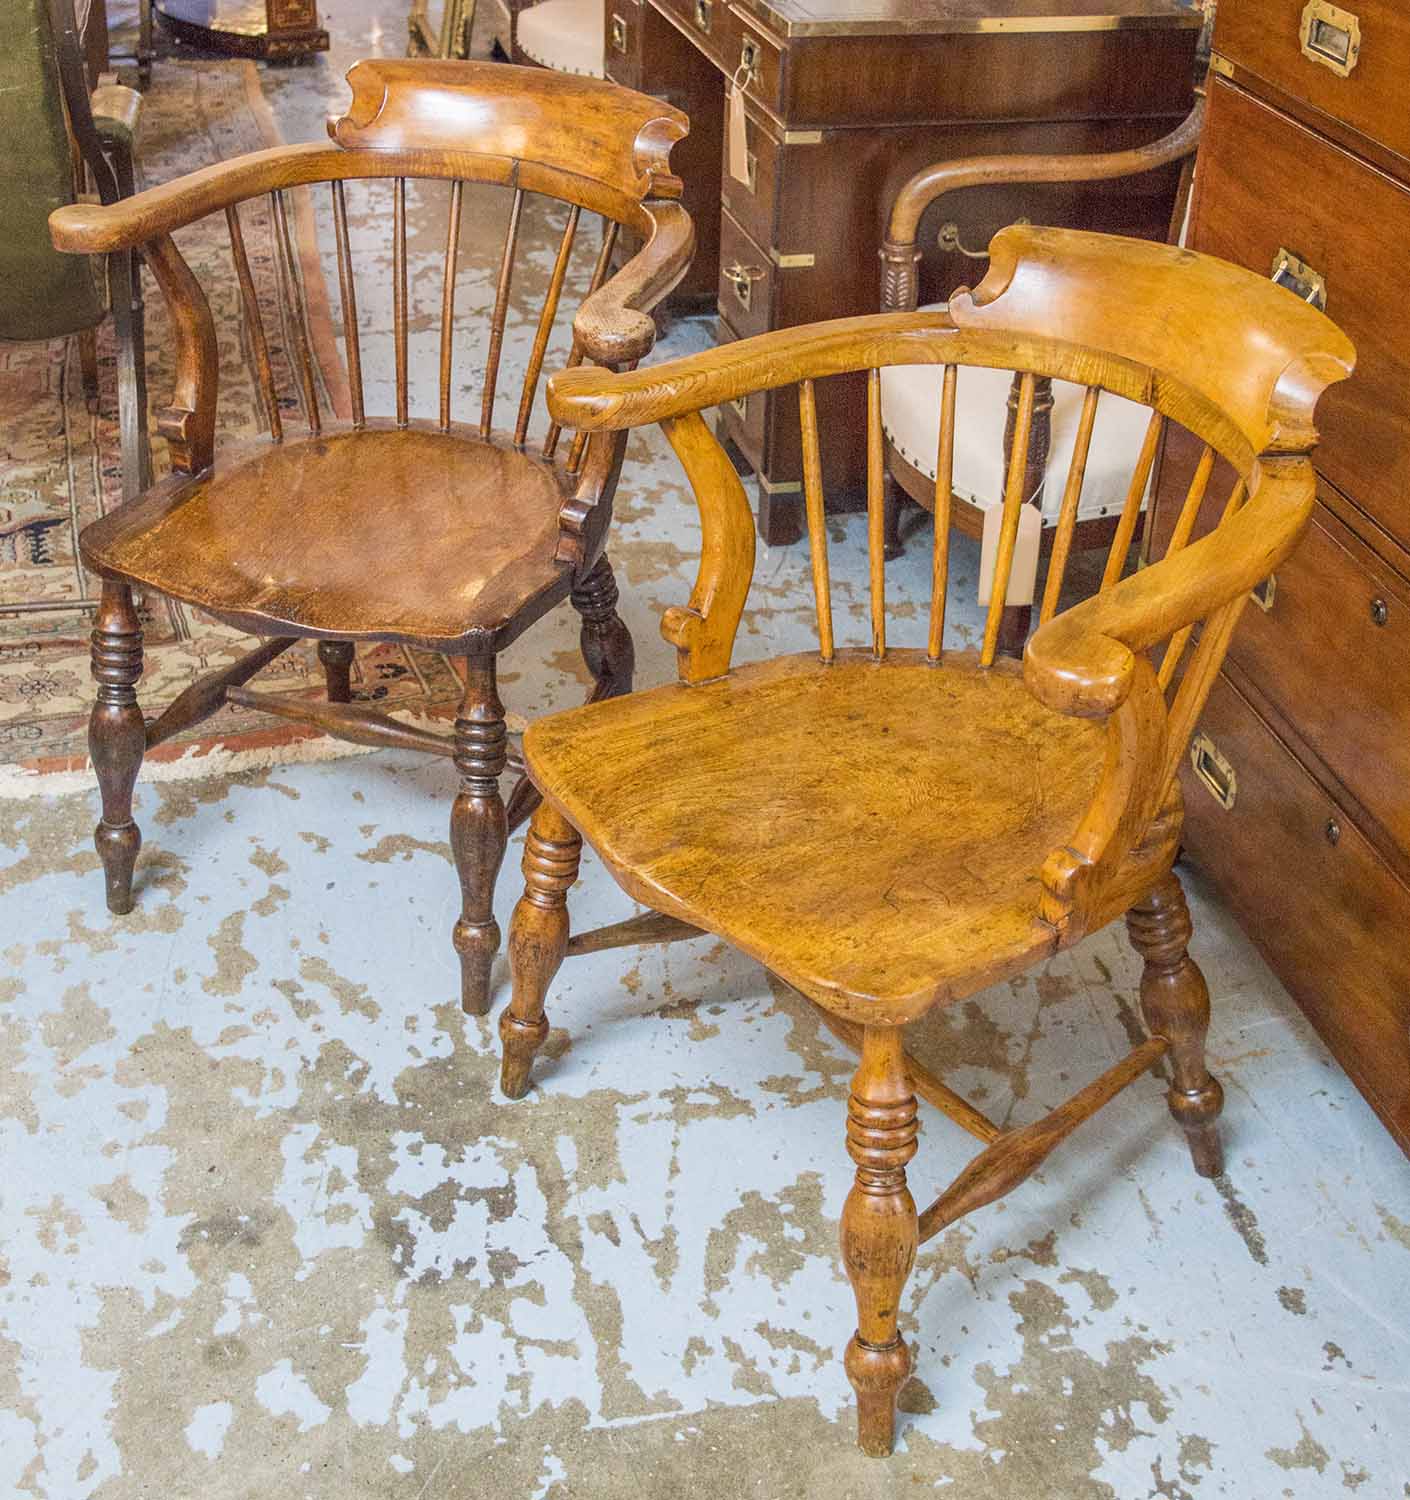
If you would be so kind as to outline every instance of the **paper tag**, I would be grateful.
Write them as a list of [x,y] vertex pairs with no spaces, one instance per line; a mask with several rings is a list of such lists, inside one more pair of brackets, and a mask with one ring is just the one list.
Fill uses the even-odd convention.
[[743,90],[732,83],[728,92],[727,111],[727,159],[730,176],[752,191],[748,163],[748,151]]

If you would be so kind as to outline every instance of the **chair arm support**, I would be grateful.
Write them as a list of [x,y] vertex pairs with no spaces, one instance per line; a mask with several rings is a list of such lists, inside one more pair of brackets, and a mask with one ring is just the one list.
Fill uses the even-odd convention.
[[94,89],[90,101],[94,127],[101,141],[108,147],[121,147],[130,152],[134,147],[139,127],[142,107],[142,94],[116,82],[104,82]]
[[641,205],[653,228],[645,246],[580,307],[574,321],[574,334],[588,360],[597,365],[630,364],[648,355],[656,340],[656,326],[649,312],[678,284],[690,265],[695,243],[694,228],[689,215],[679,203],[657,199]]
[[916,266],[920,255],[915,243],[921,217],[929,206],[944,194],[975,186],[1003,184],[1043,184],[1114,179],[1154,170],[1190,155],[1197,147],[1205,110],[1202,97],[1176,129],[1156,141],[1122,151],[1086,154],[1037,153],[956,158],[924,168],[903,186],[892,208],[881,253],[883,265],[883,310],[912,310],[917,303]]
[[1262,460],[1253,472],[1251,498],[1219,531],[1056,616],[1033,635],[1024,656],[1025,681],[1037,699],[1054,711],[1072,716],[1106,718],[1127,699],[1135,676],[1137,655],[1188,625],[1193,625],[1253,588],[1285,559],[1299,538],[1313,506],[1314,482],[1310,459],[1302,455]]

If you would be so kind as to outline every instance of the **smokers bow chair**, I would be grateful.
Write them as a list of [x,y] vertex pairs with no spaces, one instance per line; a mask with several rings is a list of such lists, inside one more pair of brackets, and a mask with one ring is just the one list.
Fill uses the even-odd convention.
[[[1255,274],[1181,249],[1073,231],[1010,227],[994,238],[987,278],[941,311],[856,318],[773,333],[634,373],[565,372],[550,382],[550,408],[561,422],[595,434],[659,421],[690,479],[703,524],[701,567],[689,603],[665,611],[662,633],[678,649],[680,682],[540,719],[524,735],[525,764],[542,794],[523,853],[525,888],[508,933],[514,996],[501,1020],[503,1092],[519,1097],[548,1029],[543,1000],[558,966],[570,954],[712,933],[733,943],[804,995],[859,1056],[845,1135],[857,1176],[841,1215],[841,1251],[859,1313],[844,1365],[858,1396],[860,1446],[873,1455],[891,1450],[895,1399],[912,1365],[896,1316],[918,1244],[1019,1185],[1076,1126],[1158,1062],[1170,1067],[1169,1108],[1186,1134],[1197,1172],[1219,1173],[1221,1089],[1204,1065],[1209,992],[1187,949],[1192,924],[1173,866],[1183,819],[1177,768],[1249,593],[1293,548],[1313,505],[1314,407],[1324,387],[1350,374],[1354,350],[1330,320]],[[1046,621],[1030,640],[1023,665],[995,654],[1002,606],[992,602],[979,652],[942,652],[958,375],[964,369],[1018,370],[1020,387],[997,567],[1001,584],[1011,562],[1038,380],[1067,379],[1083,388],[1081,425],[1064,498],[1079,496],[1091,426],[1104,402],[1119,397],[1191,430],[1207,446],[1163,561],[1118,579],[1140,494],[1126,503],[1101,592]],[[1139,993],[1149,1038],[1042,1120],[1003,1130],[906,1055],[903,1030],[929,1013],[1036,965],[1122,915],[1145,965]],[[701,415],[705,407],[797,384],[819,651],[730,666],[756,555],[752,514],[734,470]],[[887,630],[879,372],[908,363],[941,371],[933,587],[921,645],[898,647]],[[871,645],[845,650],[835,645],[815,395],[818,381],[866,371]],[[919,1214],[905,1170],[917,1151],[917,1094],[978,1138],[985,1149]],[[585,839],[645,915],[570,940],[566,902]],[[1207,494],[1215,453],[1238,471],[1231,495]],[[1059,541],[1069,540],[1077,508],[1064,504]]]
[[[582,648],[600,696],[630,690],[634,658],[604,548],[625,433],[560,445],[558,426],[531,452],[527,429],[582,210],[611,223],[575,323],[570,360],[629,365],[651,349],[656,332],[648,311],[687,269],[693,237],[667,157],[688,126],[677,110],[609,84],[498,64],[428,61],[363,61],[351,69],[352,105],[330,128],[333,144],[284,147],[236,158],[110,206],[62,208],[50,222],[59,249],[91,254],[138,247],[170,306],[176,341],[176,393],[158,421],[172,453],[172,474],[82,532],[83,562],[104,579],[91,656],[98,689],[89,738],[103,803],[96,837],[112,912],[129,911],[139,837],[131,801],[144,751],[235,701],[364,744],[416,749],[450,758],[461,775],[449,832],[464,899],[452,937],[461,961],[463,1009],[483,1014],[500,935],[491,901],[509,830],[531,810],[536,794],[523,780],[506,806],[497,784],[508,760],[505,718],[496,687],[496,655],[554,606],[569,597],[582,618]],[[272,439],[216,452],[217,350],[209,304],[171,233],[211,212],[224,212]],[[195,683],[150,723],[136,703],[143,641],[131,594],[134,584],[173,596],[266,639],[239,661]],[[329,184],[353,406],[351,423],[333,423],[320,409],[286,202],[291,187]],[[389,421],[366,414],[345,182],[390,178],[396,412]],[[453,420],[454,303],[465,182],[505,188],[509,218],[483,363],[478,425]],[[465,659],[466,689],[450,736],[406,725],[349,700],[355,641],[399,640]],[[407,179],[449,182],[440,333],[439,416],[413,420],[408,409]],[[566,204],[565,220],[510,431],[495,427],[495,397],[523,204],[531,192]],[[277,228],[307,435],[286,432],[237,206],[266,193]],[[297,640],[317,638],[328,685],[326,704],[255,692],[244,684]],[[641,237],[645,247],[609,280],[607,272],[619,224]],[[368,555],[376,536],[387,551],[380,566]]]

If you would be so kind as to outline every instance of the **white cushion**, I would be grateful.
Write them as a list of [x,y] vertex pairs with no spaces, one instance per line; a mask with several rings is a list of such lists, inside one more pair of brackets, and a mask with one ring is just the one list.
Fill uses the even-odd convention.
[[516,35],[519,47],[534,61],[553,70],[598,78],[605,77],[604,0],[543,0],[518,14]]
[[[962,366],[958,371],[953,479],[955,495],[985,509],[1002,505],[1005,476],[1003,441],[1012,371]],[[1101,393],[1077,516],[1083,520],[1120,513],[1151,417],[1149,409],[1108,392]],[[882,424],[888,438],[911,465],[933,479],[936,471],[943,369],[940,365],[888,367],[881,371]],[[1066,482],[1084,398],[1084,387],[1054,379],[1051,438],[1042,509],[1044,526],[1055,524]]]

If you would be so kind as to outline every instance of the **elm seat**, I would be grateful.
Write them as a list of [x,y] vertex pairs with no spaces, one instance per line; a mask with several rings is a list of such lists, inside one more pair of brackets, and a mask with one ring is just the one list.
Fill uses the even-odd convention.
[[[1012,374],[1006,370],[967,366],[958,373],[954,463],[955,495],[984,510],[1002,506],[1004,490],[1004,433]],[[1120,514],[1150,420],[1149,409],[1107,392],[1098,408],[1077,520],[1082,521]],[[936,476],[943,366],[890,366],[881,372],[882,424],[887,438],[906,461],[932,481]],[[1043,526],[1055,526],[1071,460],[1084,396],[1083,387],[1054,379],[1050,445],[1042,507]],[[938,304],[919,311],[936,311]]]
[[605,78],[604,0],[542,0],[519,13],[515,34],[519,48],[533,61],[555,71],[598,78]]
[[531,598],[568,591],[571,569],[556,559],[560,510],[576,478],[523,451],[482,441],[468,429],[370,425],[363,430],[341,429],[276,445],[261,442],[228,451],[205,476],[177,476],[84,530],[80,544],[85,562],[97,572],[142,583],[235,623],[276,635],[284,625],[302,633],[356,632],[364,638],[400,638],[440,645],[463,641],[473,632],[500,632]]
[[[1080,821],[1101,773],[1105,742],[1103,725],[1050,712],[1025,688],[1018,663],[1002,661],[981,672],[976,655],[948,655],[940,668],[918,651],[891,650],[879,664],[869,651],[840,651],[830,666],[807,654],[744,666],[706,685],[672,684],[536,721],[524,735],[525,762],[536,785],[574,821],[591,817],[598,851],[632,898],[724,937],[809,994],[828,992],[862,1002],[951,1001],[995,980],[995,958],[1016,971],[1057,946],[1056,930],[1038,921],[1040,865]],[[1000,807],[1004,824],[977,838],[971,809]],[[847,776],[838,775],[838,749],[863,734],[866,744]],[[840,858],[820,870],[812,852],[831,841]],[[705,745],[710,754],[683,754],[680,747]]]

